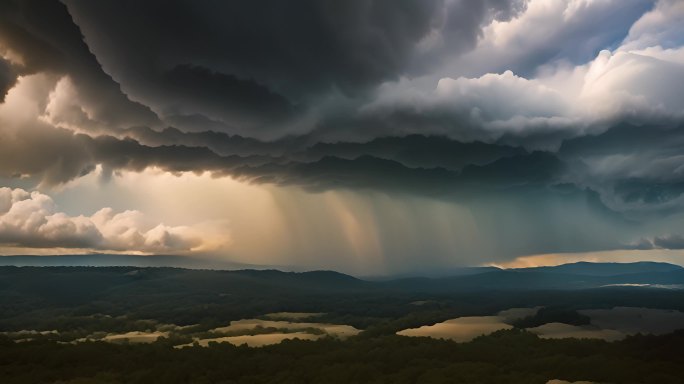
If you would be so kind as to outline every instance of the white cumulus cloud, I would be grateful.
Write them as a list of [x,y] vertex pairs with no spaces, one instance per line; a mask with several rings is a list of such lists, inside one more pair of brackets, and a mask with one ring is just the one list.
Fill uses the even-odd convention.
[[[574,64],[568,59],[548,60],[531,74],[520,73],[510,69],[474,76],[441,77],[428,87],[424,78],[387,83],[380,87],[376,99],[361,109],[362,118],[374,119],[388,131],[398,130],[409,133],[446,134],[456,139],[493,141],[506,137],[507,141],[534,149],[555,149],[563,139],[599,132],[616,121],[629,120],[634,122],[681,121],[684,117],[684,38],[675,39],[684,24],[684,9],[681,2],[661,1],[635,22],[622,42],[616,48],[599,50],[586,62]],[[515,29],[518,22],[539,13],[578,14],[600,5],[608,10],[616,4],[609,1],[583,2],[575,1],[563,6],[556,1],[531,1],[527,11],[509,22],[494,22],[491,28],[498,30]],[[494,37],[486,34],[481,43],[482,49],[494,43]],[[500,59],[484,55],[481,68],[486,68],[489,61],[497,63]],[[512,30],[513,35],[504,34],[511,44],[524,44],[514,38],[516,31]],[[521,46],[519,53],[533,55],[533,47]],[[506,48],[495,51],[505,55]],[[532,136],[544,136],[536,141]],[[535,34],[544,34],[542,29]]]
[[191,227],[183,226],[169,226],[155,222],[139,211],[131,210],[116,212],[110,208],[103,208],[91,216],[71,216],[58,210],[56,205],[50,196],[36,191],[30,192],[18,188],[12,189],[2,187],[0,191],[0,243],[13,246],[42,248],[47,247],[84,248],[100,250],[145,252],[152,253],[175,252],[186,252],[203,247],[205,240],[199,231]]

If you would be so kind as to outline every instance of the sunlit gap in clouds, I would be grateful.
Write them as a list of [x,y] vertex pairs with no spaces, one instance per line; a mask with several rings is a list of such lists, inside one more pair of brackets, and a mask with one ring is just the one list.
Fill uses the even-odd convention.
[[560,253],[520,256],[509,262],[492,263],[488,265],[504,268],[522,268],[544,266],[553,266],[567,263],[584,262],[615,262],[626,263],[644,261],[648,261],[665,262],[680,265],[684,265],[684,250],[655,249],[645,250],[636,250],[622,249],[594,252]]
[[[309,192],[297,187],[282,187],[239,181],[229,177],[213,177],[209,174],[186,173],[175,175],[155,169],[148,169],[142,172],[116,172],[108,181],[103,181],[100,167],[95,172],[54,190],[52,194],[60,209],[73,214],[90,214],[106,201],[115,210],[137,209],[156,220],[172,225],[198,226],[224,241],[225,245],[206,252],[194,252],[205,257],[226,258],[236,262],[255,265],[273,265],[301,269],[336,269],[358,274],[378,274],[400,272],[420,268],[425,263],[443,266],[461,266],[480,263],[482,249],[486,249],[488,241],[480,232],[477,222],[469,208],[455,203],[399,194],[390,194],[374,191],[333,190],[316,193]],[[85,203],[77,196],[99,196]]]

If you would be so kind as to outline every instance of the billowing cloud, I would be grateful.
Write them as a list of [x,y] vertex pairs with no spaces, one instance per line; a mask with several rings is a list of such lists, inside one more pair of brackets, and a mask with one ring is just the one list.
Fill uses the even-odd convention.
[[185,253],[202,246],[203,239],[198,232],[189,227],[173,227],[153,222],[138,211],[115,212],[110,208],[103,208],[91,216],[70,216],[58,210],[52,198],[40,192],[29,192],[22,189],[13,189],[2,187],[0,191],[0,244],[16,247],[43,248],[49,247],[93,249],[97,250],[164,253]]
[[629,245],[632,249],[650,250],[651,249],[680,250],[684,249],[684,236],[680,234],[669,234],[667,235],[655,236],[650,238],[648,237],[644,237]]
[[668,235],[666,236],[661,236],[653,238],[653,244],[657,247],[667,249],[684,249],[684,236],[680,235]]
[[669,49],[679,47],[684,43],[684,26],[682,26],[681,20],[684,16],[684,4],[677,0],[660,0],[652,10],[641,17],[631,26],[628,35],[623,43],[623,49],[645,49],[651,47],[661,47],[665,49]]
[[524,12],[519,13],[513,19],[492,22],[484,28],[482,37],[476,48],[448,63],[447,71],[456,76],[478,77],[483,73],[500,73],[510,70],[527,78],[557,65],[581,65],[593,59],[598,51],[616,46],[628,35],[631,26],[653,7],[655,0],[601,0],[597,1],[575,0],[529,0]]
[[[356,0],[340,4],[333,2],[306,1],[295,4],[283,4],[277,1],[264,0],[248,4],[216,4],[189,2],[179,2],[161,7],[157,4],[133,2],[124,7],[118,2],[103,3],[96,6],[86,1],[68,1],[69,10],[105,68],[127,87],[133,74],[148,74],[156,81],[162,70],[202,61],[211,70],[245,79],[253,78],[256,82],[277,88],[294,98],[335,87],[344,92],[352,93],[409,72],[428,68],[412,68],[417,64],[428,66],[419,57],[427,55],[434,56],[437,50],[454,54],[475,46],[483,24],[495,18],[506,19],[521,9],[521,2],[496,0],[479,2],[430,0],[426,1],[405,0],[401,2]],[[167,59],[164,66],[155,68],[149,60],[154,57]],[[118,22],[122,18],[128,20],[125,27]],[[137,39],[143,34],[147,39]]]
[[37,247],[61,246],[68,247],[91,247],[103,240],[101,234],[93,223],[83,216],[75,217],[70,217],[62,213],[56,212],[53,201],[46,195],[35,193],[31,194],[23,190],[18,189],[0,188],[0,203],[3,209],[0,215],[0,241],[5,244],[31,245]]
[[[478,78],[441,78],[434,89],[424,90],[410,82],[388,84],[381,88],[379,97],[362,109],[359,115],[358,134],[363,136],[387,134],[397,130],[403,133],[430,133],[444,135],[461,140],[502,141],[531,148],[557,148],[564,139],[600,132],[621,121],[632,121],[642,124],[682,121],[684,100],[684,48],[665,50],[659,47],[636,51],[602,51],[589,63],[576,67],[562,68],[535,78],[528,79],[507,71],[501,74],[486,74]],[[369,124],[375,126],[371,132],[365,129]]]
[[80,101],[93,118],[112,126],[126,126],[132,124],[156,124],[158,120],[156,115],[147,107],[130,100],[108,74],[103,71],[97,60],[83,40],[79,27],[74,24],[65,6],[58,1],[47,1],[32,0],[4,2],[0,14],[0,51],[8,52],[14,59],[14,70],[21,75],[40,73],[62,74],[70,77],[80,96]]
[[0,57],[0,102],[4,101],[4,98],[8,90],[15,84],[16,80],[16,74],[8,61],[4,60]]
[[[382,82],[391,81],[408,74],[424,74],[445,58],[474,48],[485,24],[494,19],[509,19],[524,7],[524,2],[494,0],[477,2],[432,0],[424,1],[406,0],[400,1],[356,0],[339,3],[326,1],[306,1],[293,4],[265,0],[247,4],[223,4],[188,2],[165,4],[131,2],[124,6],[118,2],[94,4],[82,1],[67,1],[68,9],[83,32],[88,44],[104,67],[128,94],[150,106],[167,121],[192,120],[195,126],[212,127],[244,135],[268,138],[314,128],[319,101],[334,98],[362,98]],[[220,124],[207,124],[209,120]]]

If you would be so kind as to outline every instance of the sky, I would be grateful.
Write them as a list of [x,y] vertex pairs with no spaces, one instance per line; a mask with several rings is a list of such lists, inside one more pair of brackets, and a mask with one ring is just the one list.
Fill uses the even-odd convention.
[[283,269],[330,269],[361,275],[421,273],[475,265],[530,266],[582,260],[607,261],[656,260],[684,264],[684,1],[676,0],[329,0],[175,1],[0,0],[0,255],[107,253],[177,255]]

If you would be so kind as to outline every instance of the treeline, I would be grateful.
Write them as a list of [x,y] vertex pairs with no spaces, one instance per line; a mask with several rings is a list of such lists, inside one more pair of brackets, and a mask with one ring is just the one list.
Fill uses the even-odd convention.
[[512,322],[512,325],[518,328],[528,328],[537,327],[549,323],[555,323],[553,322],[575,325],[586,325],[590,324],[591,320],[589,316],[583,315],[572,309],[553,307],[545,307],[539,309],[535,315],[529,316]]
[[616,306],[645,307],[684,310],[684,290],[672,290],[616,288],[558,291],[528,291],[523,294],[517,291],[432,291],[400,289],[382,282],[364,282],[327,272],[302,275],[270,271],[200,271],[166,268],[133,268],[129,267],[91,268],[74,267],[36,268],[0,267],[0,331],[40,330],[57,330],[66,337],[79,337],[95,332],[123,332],[149,329],[149,320],[160,324],[197,325],[203,330],[227,325],[230,321],[258,317],[267,313],[284,311],[326,313],[319,321],[352,325],[371,334],[391,334],[401,329],[439,322],[455,317],[492,315],[501,310],[516,307],[554,307],[561,311],[546,310],[521,325],[532,326],[551,320],[583,325],[587,320],[573,311],[578,309],[609,308]]
[[280,344],[261,348],[236,347],[229,344],[214,344],[207,348],[196,347],[175,350],[170,339],[147,345],[118,345],[101,342],[67,344],[45,341],[14,343],[5,338],[0,340],[0,382],[7,384],[18,383],[317,383],[482,383],[495,384],[508,383],[543,384],[553,378],[571,381],[586,380],[603,383],[680,384],[684,382],[684,331],[662,336],[636,336],[612,343],[596,340],[544,340],[522,330],[500,331],[464,344],[439,340],[393,336],[351,338],[345,341],[326,339],[315,341],[286,341]]

